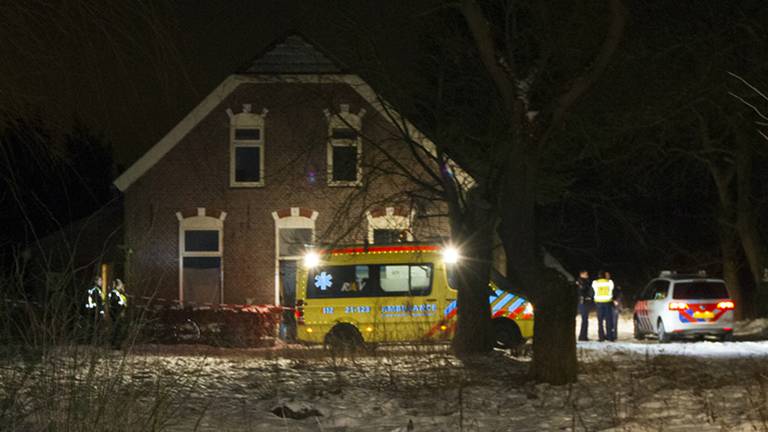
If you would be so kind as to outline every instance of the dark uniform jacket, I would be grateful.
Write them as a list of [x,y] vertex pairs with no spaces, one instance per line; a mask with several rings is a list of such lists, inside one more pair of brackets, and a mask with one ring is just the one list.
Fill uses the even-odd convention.
[[591,281],[588,279],[582,278],[577,279],[578,290],[579,304],[589,303],[593,303],[594,299],[594,291],[591,285]]

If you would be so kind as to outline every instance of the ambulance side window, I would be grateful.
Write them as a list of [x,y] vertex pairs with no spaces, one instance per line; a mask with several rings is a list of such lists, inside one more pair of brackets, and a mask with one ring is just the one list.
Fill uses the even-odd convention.
[[431,276],[432,270],[431,266],[423,265],[410,265],[410,289],[412,295],[427,295],[431,290]]
[[408,295],[423,296],[427,295],[431,292],[432,274],[432,264],[397,264],[395,265],[383,265],[379,266],[379,285],[383,295],[394,295],[399,296]]
[[307,287],[308,298],[362,297],[375,295],[375,287],[369,284],[371,271],[371,266],[365,265],[350,265],[348,266],[330,266],[313,270],[308,276]]
[[383,292],[389,294],[407,294],[409,291],[409,265],[382,265],[380,268],[380,286]]

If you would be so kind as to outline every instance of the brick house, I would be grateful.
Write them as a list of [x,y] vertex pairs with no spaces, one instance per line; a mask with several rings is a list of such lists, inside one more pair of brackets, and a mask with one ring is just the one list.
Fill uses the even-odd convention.
[[[418,164],[395,124],[411,126],[406,122],[396,122],[370,86],[299,35],[292,35],[269,47],[243,70],[226,79],[114,182],[124,195],[126,264],[126,276],[131,292],[190,302],[239,303],[292,303],[296,265],[307,245],[329,243],[393,242],[400,239],[432,241],[447,237],[447,222],[440,214],[441,202],[426,198],[418,183],[396,174],[404,165],[419,173]],[[422,149],[433,148],[430,142],[414,131]]]

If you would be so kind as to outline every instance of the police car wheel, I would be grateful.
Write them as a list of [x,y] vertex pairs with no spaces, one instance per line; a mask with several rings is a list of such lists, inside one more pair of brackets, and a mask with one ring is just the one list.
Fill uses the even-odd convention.
[[324,344],[325,348],[335,353],[338,353],[348,351],[357,351],[363,347],[363,339],[357,328],[350,324],[346,323],[340,323],[333,327],[324,338]]
[[640,324],[636,315],[633,319],[634,329],[633,335],[636,340],[641,340],[645,338],[645,334],[640,330]]
[[665,343],[670,341],[670,334],[666,332],[663,322],[659,319],[657,330],[658,339],[659,343]]
[[495,338],[496,342],[495,343],[496,348],[505,349],[514,349],[525,343],[518,327],[514,322],[506,319],[497,319],[493,321]]

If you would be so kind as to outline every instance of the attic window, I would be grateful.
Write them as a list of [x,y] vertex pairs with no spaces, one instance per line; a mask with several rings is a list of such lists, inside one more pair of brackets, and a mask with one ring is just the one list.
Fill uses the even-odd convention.
[[265,153],[264,132],[264,119],[267,113],[265,108],[261,114],[251,113],[251,104],[243,104],[243,112],[234,115],[231,110],[226,111],[230,117],[230,187],[264,187],[264,157]]
[[339,113],[333,114],[328,110],[324,112],[328,121],[328,136],[329,136],[327,153],[328,175],[328,186],[360,186],[362,179],[362,143],[359,132],[362,126],[362,118],[366,112],[362,108],[358,114],[350,113],[348,104],[341,104]]

